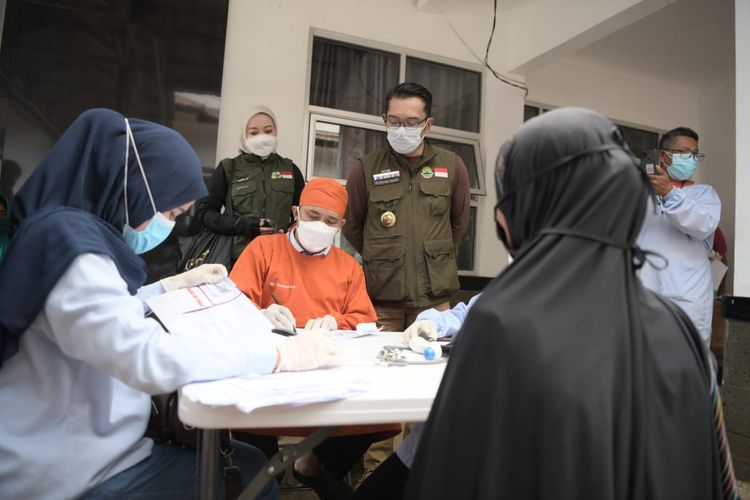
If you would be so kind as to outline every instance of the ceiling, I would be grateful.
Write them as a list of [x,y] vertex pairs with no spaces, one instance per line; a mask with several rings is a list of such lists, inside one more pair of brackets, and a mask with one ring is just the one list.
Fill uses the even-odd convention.
[[680,0],[578,51],[573,55],[596,62],[677,82],[697,89],[712,85],[732,86],[734,81],[734,0]]

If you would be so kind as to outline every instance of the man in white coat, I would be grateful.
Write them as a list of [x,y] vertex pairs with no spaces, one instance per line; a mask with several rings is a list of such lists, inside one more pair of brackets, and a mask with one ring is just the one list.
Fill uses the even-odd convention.
[[691,319],[706,345],[710,342],[713,305],[713,289],[708,255],[712,248],[714,235],[720,219],[721,201],[716,191],[709,185],[694,183],[691,179],[705,155],[699,151],[697,133],[687,127],[678,127],[662,135],[659,146],[659,162],[650,178],[656,195],[656,205],[650,200],[643,228],[637,242],[641,248],[659,253],[667,259],[667,266],[662,268],[654,259],[642,267],[639,274],[644,286],[670,299],[684,310]]

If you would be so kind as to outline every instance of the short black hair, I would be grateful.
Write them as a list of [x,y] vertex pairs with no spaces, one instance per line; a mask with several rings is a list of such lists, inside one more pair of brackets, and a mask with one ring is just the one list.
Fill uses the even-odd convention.
[[424,108],[427,117],[431,117],[432,96],[431,92],[426,88],[418,83],[410,82],[404,82],[399,84],[388,92],[385,101],[384,114],[387,114],[390,101],[393,97],[400,98],[418,97],[424,101]]
[[689,137],[693,139],[697,142],[699,138],[698,134],[693,130],[687,127],[677,127],[663,134],[659,142],[659,149],[669,149],[668,146],[670,146],[673,139],[679,136],[684,136]]

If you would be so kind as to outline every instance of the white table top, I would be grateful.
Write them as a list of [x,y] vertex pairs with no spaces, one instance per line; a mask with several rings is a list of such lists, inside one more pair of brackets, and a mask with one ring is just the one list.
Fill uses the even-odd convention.
[[234,406],[212,407],[183,398],[179,399],[179,416],[183,423],[204,429],[288,427],[375,424],[426,421],[447,363],[437,363],[425,365],[389,366],[376,366],[376,356],[383,346],[401,344],[401,333],[382,333],[336,342],[344,364],[353,366],[372,382],[371,390],[358,396],[337,401],[296,406],[281,405],[256,409],[250,413],[244,413]]

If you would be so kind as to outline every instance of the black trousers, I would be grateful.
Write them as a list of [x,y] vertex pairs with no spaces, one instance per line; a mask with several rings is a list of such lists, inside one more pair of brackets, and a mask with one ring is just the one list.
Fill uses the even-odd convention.
[[[332,437],[327,439],[314,448],[314,452],[329,474],[336,480],[342,479],[373,442],[382,438],[381,432]],[[234,438],[238,440],[252,445],[260,449],[270,459],[279,450],[277,437],[240,432],[233,432]]]

